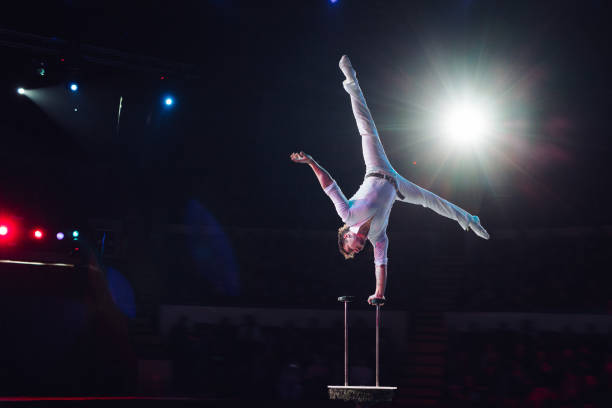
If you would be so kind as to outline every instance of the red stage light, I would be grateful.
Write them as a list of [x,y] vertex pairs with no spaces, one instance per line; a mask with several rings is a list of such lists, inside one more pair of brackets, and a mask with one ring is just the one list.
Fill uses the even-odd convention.
[[43,238],[43,232],[41,230],[37,229],[36,229],[33,234],[36,239],[40,239]]
[[19,226],[14,217],[8,216],[4,216],[4,214],[0,214],[0,245],[4,246],[5,244],[13,245],[18,240],[19,236]]

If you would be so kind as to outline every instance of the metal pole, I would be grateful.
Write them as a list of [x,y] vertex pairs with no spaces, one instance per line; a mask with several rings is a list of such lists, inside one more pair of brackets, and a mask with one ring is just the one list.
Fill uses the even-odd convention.
[[344,303],[344,386],[348,386],[348,303],[352,301],[354,297],[352,296],[339,296],[338,301]]
[[378,303],[376,306],[376,374],[375,372],[376,378],[376,387],[379,387],[379,343],[380,315],[380,306]]
[[346,301],[344,304],[345,313],[344,314],[344,335],[345,333],[344,349],[345,353],[344,358],[344,386],[348,386],[348,304]]

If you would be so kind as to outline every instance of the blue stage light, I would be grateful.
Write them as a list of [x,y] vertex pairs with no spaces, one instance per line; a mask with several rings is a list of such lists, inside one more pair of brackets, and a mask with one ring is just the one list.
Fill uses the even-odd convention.
[[56,234],[56,238],[59,240],[63,240],[64,238],[64,234],[63,232],[59,232]]
[[173,98],[169,97],[165,98],[164,102],[166,106],[170,106],[174,104]]
[[69,89],[74,92],[76,92],[78,89],[78,84],[74,83],[72,83],[69,85]]
[[330,3],[333,4],[337,3],[338,0],[330,0]]

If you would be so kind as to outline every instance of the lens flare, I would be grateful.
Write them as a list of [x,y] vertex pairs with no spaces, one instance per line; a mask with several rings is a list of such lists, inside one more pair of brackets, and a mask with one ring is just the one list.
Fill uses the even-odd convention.
[[490,134],[492,130],[492,122],[491,117],[486,107],[481,104],[467,101],[463,101],[450,105],[447,109],[441,121],[441,133],[452,143],[456,145],[473,145],[477,144]]

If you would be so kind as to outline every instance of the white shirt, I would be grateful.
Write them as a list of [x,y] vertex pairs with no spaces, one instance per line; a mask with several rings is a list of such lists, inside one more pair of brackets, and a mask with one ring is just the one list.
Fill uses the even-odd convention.
[[387,253],[388,243],[386,232],[389,216],[396,197],[396,191],[393,185],[384,179],[373,177],[367,177],[363,182],[356,193],[348,201],[335,181],[324,190],[332,201],[341,220],[350,227],[361,225],[371,217],[372,221],[367,237],[374,247],[374,265],[382,265],[388,263]]

